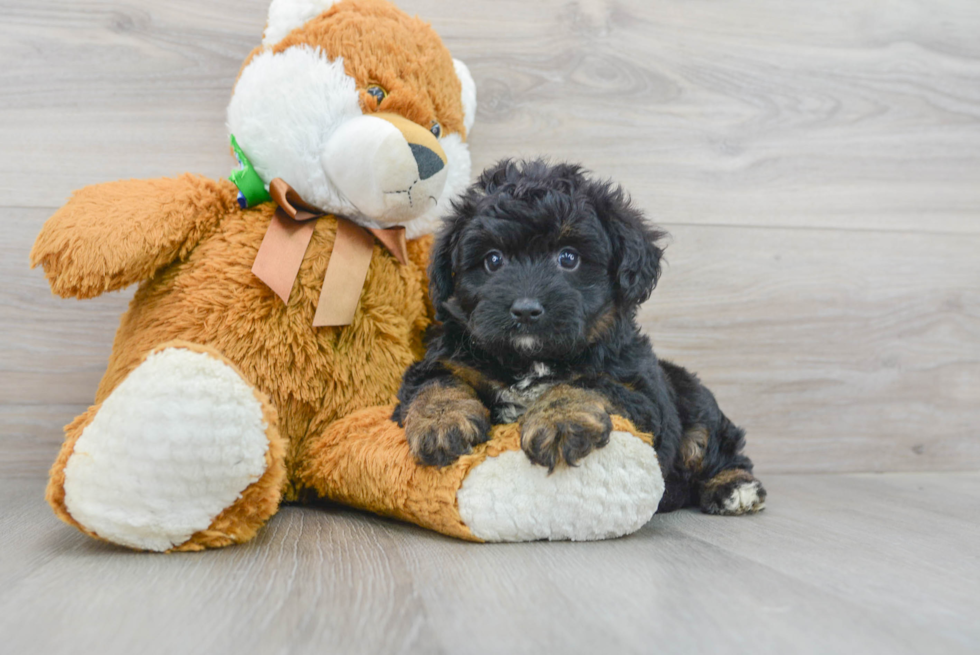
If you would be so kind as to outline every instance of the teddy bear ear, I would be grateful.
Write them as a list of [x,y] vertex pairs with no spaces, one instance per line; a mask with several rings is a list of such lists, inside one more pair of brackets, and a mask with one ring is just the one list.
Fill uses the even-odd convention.
[[262,43],[266,48],[271,47],[280,41],[294,29],[303,25],[309,20],[330,8],[337,0],[272,0],[269,9],[267,23]]
[[461,97],[464,114],[464,126],[468,135],[474,125],[477,104],[476,89],[475,83],[466,64],[460,60],[454,59],[454,63],[455,71],[462,85]]

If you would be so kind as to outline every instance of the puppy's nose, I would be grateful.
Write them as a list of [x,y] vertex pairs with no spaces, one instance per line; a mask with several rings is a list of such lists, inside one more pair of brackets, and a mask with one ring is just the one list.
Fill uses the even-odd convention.
[[538,320],[544,313],[544,309],[539,300],[525,297],[515,300],[510,309],[511,316],[515,319],[523,323],[530,323]]
[[425,180],[431,177],[443,169],[445,165],[442,159],[432,150],[425,146],[413,143],[408,143],[418,167],[420,179]]

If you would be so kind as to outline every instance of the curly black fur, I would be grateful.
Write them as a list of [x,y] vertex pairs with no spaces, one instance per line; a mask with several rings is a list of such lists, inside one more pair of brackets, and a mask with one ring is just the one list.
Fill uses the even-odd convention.
[[[665,233],[648,224],[620,187],[588,177],[581,167],[568,164],[552,165],[540,160],[520,162],[505,160],[487,170],[457,203],[436,240],[430,266],[430,294],[440,322],[430,334],[426,357],[406,371],[393,418],[403,425],[409,407],[421,390],[432,385],[466,385],[488,407],[494,423],[511,422],[532,406],[538,395],[560,383],[601,395],[610,411],[630,418],[640,430],[655,434],[655,445],[667,484],[661,512],[697,503],[716,474],[736,468],[749,474],[753,463],[742,453],[745,433],[724,416],[710,391],[689,371],[657,358],[647,337],[639,332],[635,318],[638,306],[649,297],[660,277]],[[516,300],[538,303],[541,314],[520,321]],[[569,249],[578,255],[576,268],[562,267],[558,254]],[[760,509],[765,493],[757,483],[759,505],[732,514]],[[486,257],[494,251],[500,253],[499,268]]]

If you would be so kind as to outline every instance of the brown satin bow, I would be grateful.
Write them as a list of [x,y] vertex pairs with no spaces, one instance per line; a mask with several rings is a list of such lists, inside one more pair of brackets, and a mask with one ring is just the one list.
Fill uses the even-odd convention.
[[[313,321],[313,327],[348,325],[352,322],[370,263],[373,246],[373,234],[402,265],[408,262],[407,246],[404,227],[385,229],[364,228],[343,217],[337,217],[337,231]],[[270,183],[269,193],[278,206],[253,263],[252,272],[270,287],[283,301],[287,302],[315,228],[316,220],[328,214],[305,202],[283,179],[275,178]]]

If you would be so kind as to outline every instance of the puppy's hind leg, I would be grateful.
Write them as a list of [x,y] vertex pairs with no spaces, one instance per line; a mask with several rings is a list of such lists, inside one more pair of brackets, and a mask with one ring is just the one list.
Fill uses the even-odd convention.
[[[741,453],[744,442],[744,431],[733,424],[723,416],[718,425],[707,434],[699,464],[699,473],[697,486],[700,507],[703,513],[718,515],[739,515],[756,513],[764,509],[767,493],[760,481],[752,475],[752,461]],[[692,457],[700,440],[697,433],[688,430],[682,443],[690,448]],[[686,443],[689,435],[695,443]]]

